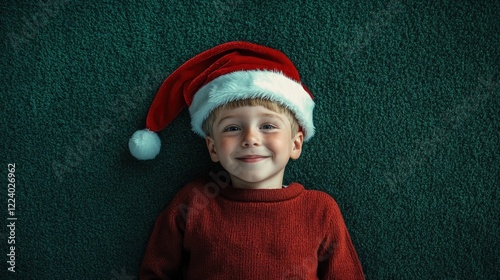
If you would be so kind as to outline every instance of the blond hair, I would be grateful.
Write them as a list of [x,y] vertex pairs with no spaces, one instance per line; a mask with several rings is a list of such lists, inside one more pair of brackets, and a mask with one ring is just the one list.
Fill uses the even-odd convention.
[[280,114],[284,114],[289,120],[291,124],[291,137],[293,137],[298,133],[299,129],[299,124],[294,114],[290,110],[276,102],[271,101],[266,99],[257,98],[253,99],[245,99],[233,101],[225,104],[214,109],[202,124],[202,129],[206,136],[211,136],[212,134],[213,124],[217,118],[217,114],[223,109],[233,109],[246,106],[261,106],[267,109]]

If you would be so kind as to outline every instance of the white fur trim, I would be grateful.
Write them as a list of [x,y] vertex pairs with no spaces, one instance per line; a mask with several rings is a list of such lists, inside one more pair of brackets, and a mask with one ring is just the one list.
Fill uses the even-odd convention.
[[203,122],[214,109],[229,102],[245,99],[256,98],[267,99],[278,103],[292,111],[295,115],[304,132],[304,141],[309,140],[314,134],[315,130],[313,122],[313,109],[315,104],[308,92],[304,89],[300,83],[285,76],[279,72],[254,70],[250,71],[243,71],[233,72],[219,77],[205,85],[196,92],[192,103],[189,108],[191,119],[192,128],[194,132],[203,137],[205,136],[202,127]]
[[159,154],[161,146],[161,141],[156,133],[147,129],[139,130],[135,132],[129,140],[129,150],[133,156],[140,160],[148,160],[153,159]]

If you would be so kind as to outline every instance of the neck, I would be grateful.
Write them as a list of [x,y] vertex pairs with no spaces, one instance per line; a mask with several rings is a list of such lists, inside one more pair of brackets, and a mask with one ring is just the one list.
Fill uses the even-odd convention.
[[276,178],[274,178],[260,182],[250,182],[244,181],[236,177],[237,176],[230,175],[231,179],[232,185],[234,188],[243,189],[281,189],[283,186],[283,176],[276,176]]

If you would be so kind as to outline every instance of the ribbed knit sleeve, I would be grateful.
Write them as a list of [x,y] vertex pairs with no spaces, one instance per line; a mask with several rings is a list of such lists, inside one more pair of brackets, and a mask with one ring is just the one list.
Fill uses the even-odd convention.
[[364,279],[364,275],[360,263],[338,205],[330,196],[322,195],[328,203],[326,203],[325,220],[325,236],[319,250],[318,257],[319,264],[318,267],[318,275],[319,279],[334,279],[351,280]]
[[151,279],[182,279],[182,270],[184,254],[183,245],[183,235],[185,228],[185,220],[182,214],[182,205],[184,205],[185,195],[185,191],[181,191],[168,206],[158,217],[156,221],[148,243],[145,252],[141,266],[139,278],[142,280]]

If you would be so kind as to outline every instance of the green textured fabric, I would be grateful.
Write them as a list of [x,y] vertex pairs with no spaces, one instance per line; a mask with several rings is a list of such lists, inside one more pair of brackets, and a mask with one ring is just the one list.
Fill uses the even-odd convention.
[[[7,0],[0,3],[1,73],[1,202],[0,279],[137,279],[138,268],[156,216],[185,183],[219,168],[210,162],[203,140],[190,131],[189,116],[186,110],[160,135],[163,144],[160,156],[155,161],[141,162],[133,159],[128,151],[127,140],[135,130],[143,128],[148,108],[163,79],[193,55],[221,43],[234,40],[245,40],[280,49],[292,59],[301,73],[303,83],[315,94],[316,108],[314,114],[317,134],[305,147],[300,159],[290,163],[285,176],[285,182],[299,181],[308,188],[326,191],[338,201],[368,279],[498,279],[500,275],[499,147],[500,117],[499,91],[500,1],[404,1],[231,1],[227,0],[187,1],[21,1]],[[15,192],[8,190],[8,164],[15,164]],[[8,271],[11,245],[8,240],[15,240],[15,273]],[[15,198],[15,209],[9,215],[8,194]]]

